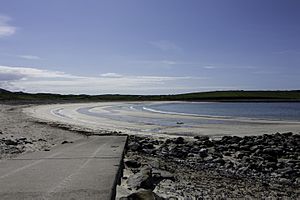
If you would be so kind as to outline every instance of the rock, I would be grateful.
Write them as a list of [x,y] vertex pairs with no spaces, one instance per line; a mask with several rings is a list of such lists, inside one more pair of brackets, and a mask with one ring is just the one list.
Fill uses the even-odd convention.
[[135,160],[124,160],[125,165],[130,168],[139,168],[141,165],[141,163]]
[[272,148],[267,148],[263,150],[262,153],[267,154],[273,157],[277,157],[278,152],[277,151],[276,149]]
[[155,148],[153,144],[151,143],[146,143],[142,145],[142,148],[147,149],[154,149]]
[[236,151],[235,157],[239,159],[241,159],[246,155],[242,152],[238,151],[237,153]]
[[183,137],[179,137],[175,139],[174,143],[177,144],[184,144],[184,142],[185,142]]
[[144,188],[145,189],[149,189],[153,190],[155,186],[152,178],[152,169],[150,168],[143,168],[145,169],[141,169],[141,171],[137,173],[130,176],[129,177],[127,181],[128,187],[134,189]]
[[203,148],[199,150],[199,153],[200,157],[204,158],[208,156],[208,150],[205,148]]
[[215,158],[215,160],[214,158],[212,162],[217,163],[221,164],[219,165],[224,165],[225,163],[225,161],[221,158]]
[[26,137],[22,137],[18,139],[21,141],[26,141],[28,139]]
[[205,140],[202,144],[207,147],[213,147],[214,145],[214,143],[213,142],[209,140]]
[[48,142],[44,139],[40,138],[39,140],[38,138],[38,141],[43,142]]
[[128,149],[133,151],[137,151],[141,149],[141,145],[139,143],[135,142],[130,142],[132,143],[128,144]]
[[239,144],[235,144],[237,143],[229,145],[229,149],[237,150],[241,149],[240,148]]
[[195,136],[194,139],[197,139],[199,141],[205,141],[209,140],[209,137],[207,136]]
[[290,184],[291,182],[292,181],[286,178],[280,178],[278,181],[279,183],[284,184]]
[[146,190],[142,189],[140,190],[136,191],[138,192],[133,193],[126,197],[120,198],[120,200],[164,200],[164,198],[160,197],[152,191],[150,190]]
[[175,181],[174,175],[171,173],[167,171],[161,170],[153,170],[152,172],[152,176],[155,182],[158,182],[162,180],[167,179],[173,181]]
[[176,146],[170,150],[170,155],[177,158],[182,158],[182,159],[187,157],[188,153],[187,151],[186,151],[182,148],[178,146]]
[[69,142],[65,140],[66,141],[64,141],[60,144],[65,144],[69,143]]
[[5,139],[5,144],[8,145],[18,145],[18,142],[17,142],[13,140],[7,139],[6,141]]

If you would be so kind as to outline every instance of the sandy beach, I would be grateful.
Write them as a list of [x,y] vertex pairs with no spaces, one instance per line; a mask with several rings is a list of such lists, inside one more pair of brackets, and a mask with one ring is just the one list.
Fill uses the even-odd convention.
[[37,151],[47,151],[56,145],[60,144],[64,141],[74,141],[84,137],[84,136],[72,131],[64,130],[60,128],[56,127],[52,127],[46,124],[37,123],[33,118],[23,113],[22,109],[28,107],[28,105],[6,105],[0,104],[0,136],[1,140],[0,153],[0,158],[3,159],[15,157],[21,154],[26,153]]
[[[123,107],[128,108],[132,105],[139,104],[139,102],[133,102],[129,103],[123,102],[115,102],[111,103],[99,103],[77,104],[58,104],[37,106],[24,109],[24,112],[29,115],[42,121],[68,125],[82,129],[95,131],[100,133],[110,131],[121,132],[125,134],[141,134],[161,137],[162,136],[166,136],[170,137],[175,136],[188,136],[207,135],[214,138],[226,135],[237,135],[241,136],[248,135],[258,135],[267,133],[286,132],[290,132],[299,133],[300,129],[300,122],[265,120],[261,120],[238,118],[203,116],[178,115],[149,112],[132,109],[123,109]],[[230,121],[231,123],[221,123],[207,124],[203,123],[195,124],[179,124],[177,123],[184,119],[193,120],[197,121],[198,120]],[[174,124],[166,125],[161,125],[158,123],[152,122],[153,119],[159,119],[163,120],[167,119]],[[84,109],[86,113],[80,112],[80,110]],[[127,118],[131,118],[131,120],[127,120]],[[139,120],[143,117],[143,121]],[[232,124],[236,122],[233,126]]]

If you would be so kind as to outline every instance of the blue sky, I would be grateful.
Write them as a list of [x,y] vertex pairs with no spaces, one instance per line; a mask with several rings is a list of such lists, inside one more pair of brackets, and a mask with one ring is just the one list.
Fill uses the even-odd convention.
[[98,94],[106,93],[139,94],[166,94],[201,91],[242,89],[246,90],[269,89],[300,89],[300,1],[294,0],[149,0],[86,0],[53,0],[49,1],[31,0],[22,1],[12,0],[0,0],[0,87],[7,89],[31,92],[79,93]]

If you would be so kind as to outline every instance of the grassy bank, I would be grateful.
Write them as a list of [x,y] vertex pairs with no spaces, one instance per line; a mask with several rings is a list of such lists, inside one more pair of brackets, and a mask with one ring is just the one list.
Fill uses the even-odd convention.
[[36,102],[40,103],[57,102],[83,102],[106,101],[300,101],[300,90],[288,91],[222,91],[202,92],[181,94],[169,95],[122,95],[116,94],[94,95],[65,95],[46,93],[35,93],[11,92],[6,90],[0,89],[0,102],[28,102],[32,103]]

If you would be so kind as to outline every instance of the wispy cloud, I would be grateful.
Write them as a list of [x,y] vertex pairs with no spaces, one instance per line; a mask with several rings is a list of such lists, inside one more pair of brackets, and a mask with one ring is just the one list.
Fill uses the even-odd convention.
[[[0,66],[0,87],[12,90],[21,90],[29,92],[42,92],[65,93],[71,93],[75,94],[84,93],[88,94],[119,93],[145,94],[162,93],[170,91],[178,91],[184,87],[187,88],[192,87],[192,85],[200,85],[207,77],[173,76],[147,76],[143,75],[139,76],[129,75],[123,75],[111,72],[99,75],[100,76],[79,76],[57,71],[45,70],[34,68],[4,66]],[[196,84],[192,84],[196,82]]]
[[1,38],[13,35],[16,31],[16,27],[13,26],[8,24],[8,23],[11,19],[10,18],[6,16],[0,15],[0,38]]
[[23,59],[30,60],[39,60],[42,58],[40,57],[35,55],[25,54],[15,54],[5,53],[1,53],[0,56],[11,57]]
[[41,58],[37,56],[31,55],[18,55],[17,57],[29,60],[40,60]]
[[103,73],[105,74],[100,74],[101,77],[112,78],[119,78],[123,77],[123,75],[115,73]]
[[182,62],[180,62],[173,60],[137,60],[133,61],[129,61],[132,63],[138,64],[149,65],[177,65],[181,63]]
[[170,41],[166,40],[160,40],[158,41],[154,41],[150,42],[151,45],[164,51],[182,51],[182,48],[177,45],[174,43]]
[[214,69],[242,69],[240,70],[247,69],[254,69],[258,68],[256,66],[246,65],[221,65],[215,64],[211,64],[209,65],[203,65],[202,68],[205,69],[213,70]]

